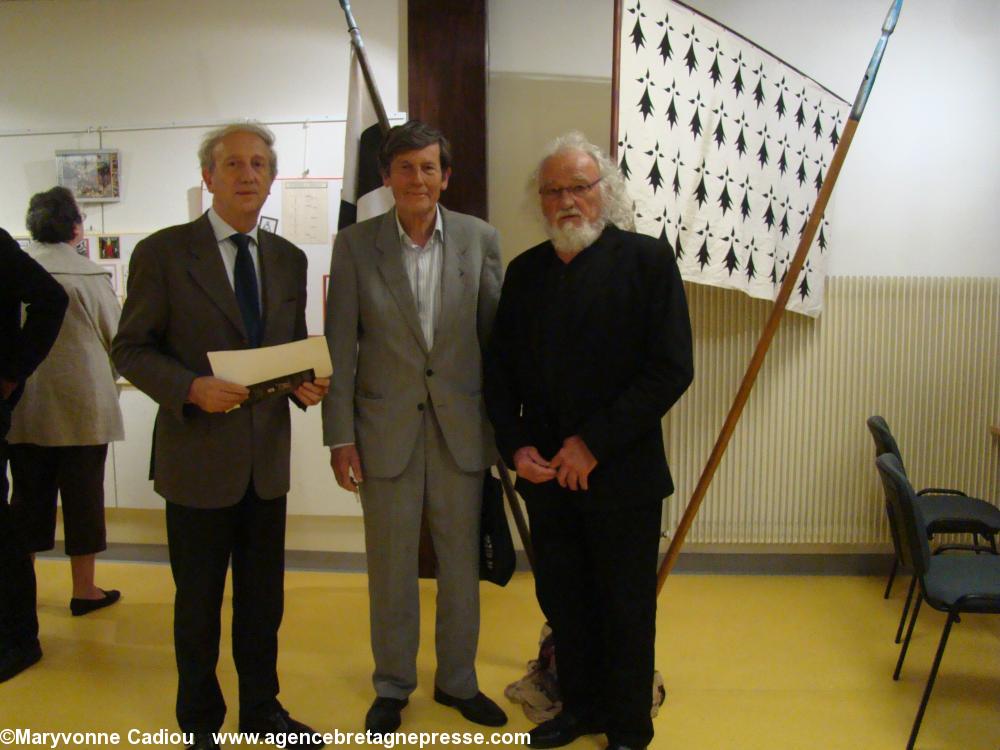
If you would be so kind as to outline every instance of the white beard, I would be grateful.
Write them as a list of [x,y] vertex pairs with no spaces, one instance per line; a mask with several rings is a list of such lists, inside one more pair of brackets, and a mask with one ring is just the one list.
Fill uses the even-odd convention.
[[[605,226],[605,222],[602,218],[594,222],[585,222],[581,225],[568,225],[564,227],[546,222],[545,226],[546,232],[557,252],[568,254],[575,254],[585,249],[595,242],[601,234]],[[561,211],[556,220],[565,216],[580,215],[574,211],[567,211],[564,215]]]

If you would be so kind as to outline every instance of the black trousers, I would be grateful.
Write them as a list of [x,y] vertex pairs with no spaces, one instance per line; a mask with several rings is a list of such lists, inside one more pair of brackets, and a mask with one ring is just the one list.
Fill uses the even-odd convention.
[[69,556],[95,554],[107,549],[106,539],[104,481],[108,444],[69,446],[46,446],[25,443],[9,445],[13,485],[11,508],[29,551],[38,552],[54,548],[58,497],[62,498],[65,553]]
[[634,508],[583,513],[575,509],[572,491],[554,487],[557,502],[527,503],[535,556],[536,593],[542,609],[553,630],[557,668],[564,709],[582,717],[606,722],[609,742],[644,748],[654,737],[651,716],[656,604],[656,573],[662,501],[658,499]]
[[[8,443],[0,437],[0,652],[12,648],[30,648],[38,643],[38,623],[36,611],[36,581],[32,562],[19,532],[15,527],[10,509],[7,503],[8,490],[7,473],[7,455]],[[0,404],[0,408],[4,408],[6,404]]]
[[277,673],[278,632],[283,612],[283,586],[286,497],[265,500],[258,497],[251,486],[238,504],[222,509],[198,509],[167,502],[166,517],[170,563],[175,584],[174,643],[179,678],[176,709],[179,726],[183,732],[212,732],[221,728],[227,709],[215,672],[219,653],[221,607],[228,566],[232,563],[233,588],[232,649],[238,675],[240,716],[244,719],[277,709],[279,687]]

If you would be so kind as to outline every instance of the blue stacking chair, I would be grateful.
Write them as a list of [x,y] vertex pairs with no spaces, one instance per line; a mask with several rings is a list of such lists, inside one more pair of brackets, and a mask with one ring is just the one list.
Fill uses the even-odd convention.
[[[1000,530],[1000,509],[984,500],[967,496],[962,490],[929,487],[916,492],[916,502],[926,523],[926,533],[929,539],[940,534],[971,534],[972,545],[961,544],[941,545],[935,549],[935,554],[949,550],[962,550],[997,553],[996,537]],[[874,441],[876,449],[876,457],[888,452],[895,456],[905,477],[906,474],[902,457],[896,441],[883,417],[875,415],[867,418],[867,425]],[[890,531],[896,553],[883,597],[888,599],[900,562],[900,542],[897,528],[887,506]],[[899,644],[917,580],[914,576],[911,580],[894,641]],[[980,544],[980,536],[985,540],[987,544]]]
[[893,678],[898,680],[922,601],[938,611],[947,612],[947,618],[907,745],[907,750],[913,749],[952,627],[963,613],[1000,614],[1000,556],[990,554],[978,555],[932,555],[926,531],[927,524],[916,494],[905,475],[901,462],[891,454],[884,454],[876,458],[876,465],[882,481],[890,514],[894,518],[900,541],[901,563],[912,569],[915,580],[919,582],[919,592],[900,651]]

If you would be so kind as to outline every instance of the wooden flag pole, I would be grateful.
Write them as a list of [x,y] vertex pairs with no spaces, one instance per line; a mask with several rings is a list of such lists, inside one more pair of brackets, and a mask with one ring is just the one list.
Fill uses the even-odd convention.
[[903,0],[894,0],[882,28],[882,32],[860,88],[851,113],[832,159],[828,174],[821,187],[808,221],[759,341],[722,428],[688,505],[675,532],[658,573],[657,592],[660,592],[679,555],[681,548],[734,432],[776,332],[825,210],[871,91],[888,39],[895,27]]
[[349,0],[340,0],[340,4],[345,14],[353,47],[360,63],[364,79],[375,109],[381,131],[384,136],[389,130],[389,121],[369,63],[363,40],[351,9]]

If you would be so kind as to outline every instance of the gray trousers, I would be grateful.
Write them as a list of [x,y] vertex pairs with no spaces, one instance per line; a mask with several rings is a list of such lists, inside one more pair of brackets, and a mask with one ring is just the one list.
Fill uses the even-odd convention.
[[435,640],[437,660],[435,686],[452,696],[469,699],[478,692],[475,663],[479,629],[479,532],[483,471],[465,472],[457,466],[448,449],[432,409],[425,410],[423,428],[409,462],[401,475],[387,479],[366,477],[360,488],[364,517],[369,586],[371,639],[375,667],[373,683],[377,696],[406,699],[417,685],[416,668],[420,621],[419,610],[418,555],[422,509],[426,506],[431,536],[438,561]]

